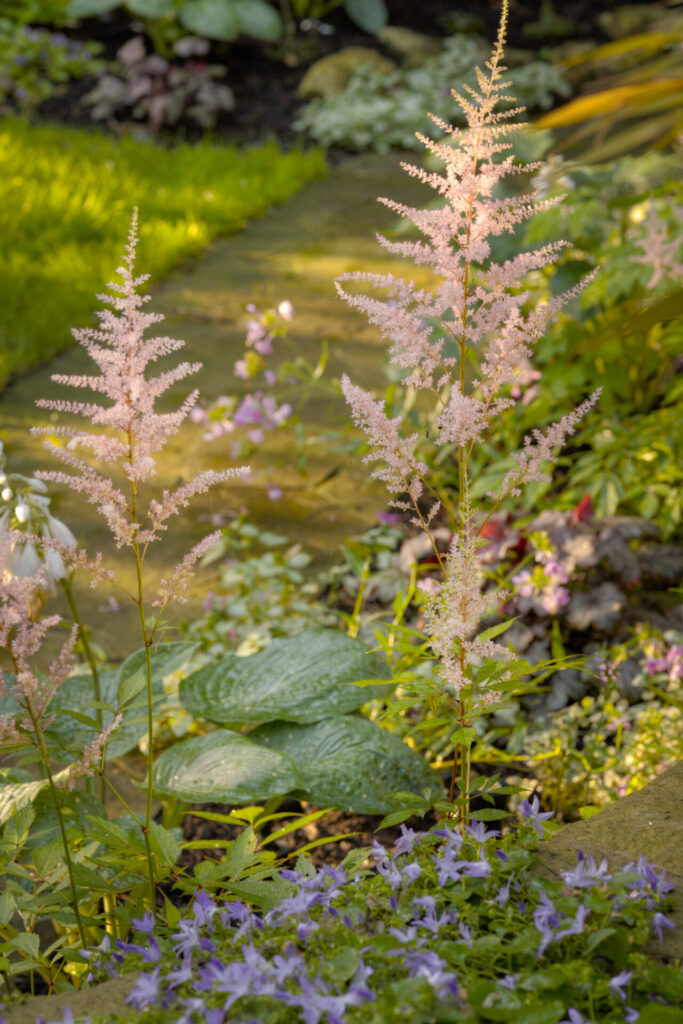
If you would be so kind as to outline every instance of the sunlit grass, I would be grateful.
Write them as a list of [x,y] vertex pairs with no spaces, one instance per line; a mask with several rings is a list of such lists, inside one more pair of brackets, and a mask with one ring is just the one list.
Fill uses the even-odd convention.
[[5,118],[0,125],[0,387],[14,375],[57,353],[71,343],[70,327],[91,324],[94,296],[112,276],[121,252],[132,206],[139,206],[141,229],[138,263],[157,279],[184,258],[200,250],[213,237],[238,230],[251,218],[261,215],[269,205],[283,201],[306,181],[325,172],[321,151],[282,153],[275,142],[247,150],[209,144],[185,145],[169,150],[130,140],[117,140],[87,131],[65,127],[37,126]]

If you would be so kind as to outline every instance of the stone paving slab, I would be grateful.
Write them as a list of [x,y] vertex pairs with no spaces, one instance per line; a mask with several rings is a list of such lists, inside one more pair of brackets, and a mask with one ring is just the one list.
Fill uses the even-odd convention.
[[665,869],[669,880],[674,884],[678,905],[668,916],[677,926],[674,930],[664,932],[664,942],[653,939],[645,949],[650,955],[660,958],[683,958],[683,761],[673,766],[644,788],[621,799],[587,820],[567,825],[540,846],[539,852],[542,865],[548,873],[557,876],[559,872],[575,865],[578,850],[593,855],[597,861],[606,858],[611,869],[616,870],[643,855],[660,870]]

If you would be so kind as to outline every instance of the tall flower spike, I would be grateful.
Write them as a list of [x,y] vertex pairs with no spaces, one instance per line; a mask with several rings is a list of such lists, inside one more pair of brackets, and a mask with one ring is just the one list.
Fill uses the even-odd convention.
[[98,312],[99,328],[73,330],[74,335],[100,369],[100,375],[52,375],[56,383],[91,390],[103,396],[109,403],[39,399],[38,407],[81,416],[103,431],[80,430],[70,426],[34,428],[34,432],[48,436],[44,445],[73,472],[41,471],[38,477],[65,485],[85,495],[106,520],[118,546],[156,541],[165,519],[181,509],[191,496],[210,486],[247,473],[246,467],[205,473],[173,494],[165,494],[162,503],[152,500],[145,514],[105,475],[92,468],[86,456],[104,464],[118,465],[135,495],[139,484],[155,475],[156,458],[196,404],[198,393],[193,390],[175,411],[160,413],[155,410],[156,400],[173,385],[200,369],[201,364],[184,362],[155,376],[145,376],[149,364],[183,347],[183,341],[166,337],[144,338],[147,329],[165,318],[160,314],[146,313],[142,308],[150,297],[137,292],[150,275],[135,276],[134,262],[138,237],[137,209],[133,212],[123,263],[117,271],[122,281],[108,285],[113,294],[97,296],[114,308]]
[[[566,293],[530,307],[531,293],[524,283],[525,275],[555,262],[568,242],[554,242],[499,263],[491,259],[491,238],[511,231],[539,211],[562,201],[563,196],[541,199],[539,190],[502,197],[498,186],[507,178],[542,167],[541,163],[519,166],[512,154],[511,134],[525,125],[509,121],[520,109],[496,110],[500,100],[514,101],[505,91],[503,56],[507,9],[505,3],[498,40],[484,71],[477,69],[478,90],[465,87],[464,93],[452,92],[466,117],[467,129],[459,130],[432,117],[444,131],[445,139],[437,142],[418,134],[427,149],[444,163],[443,173],[405,164],[403,168],[436,191],[443,200],[438,208],[418,209],[386,198],[379,201],[414,224],[424,236],[424,241],[394,241],[378,235],[379,243],[392,254],[432,268],[437,281],[431,290],[387,274],[355,273],[342,275],[336,283],[339,295],[352,306],[361,310],[391,343],[390,359],[403,373],[405,383],[432,396],[433,408],[431,439],[436,445],[457,444],[460,463],[466,467],[473,445],[485,438],[493,421],[523,393],[519,386],[529,382],[529,361],[535,344],[562,309],[588,283],[588,279]],[[393,457],[383,439],[379,437],[377,417],[370,423],[363,424],[374,452],[369,458],[385,461],[390,489],[398,482],[395,472],[399,449],[404,467],[416,459],[412,451],[417,437],[401,437],[398,420],[391,420]],[[597,397],[597,393],[546,436],[554,445],[564,438]],[[372,398],[348,383],[343,389],[357,422],[362,422],[361,405],[369,411]],[[382,298],[346,290],[346,282],[365,282],[383,294]],[[524,479],[535,479],[536,460],[532,468],[526,451]],[[465,363],[475,363],[475,378],[466,384]],[[536,446],[546,459],[551,453],[549,444]],[[433,322],[441,325],[440,336],[434,336]]]

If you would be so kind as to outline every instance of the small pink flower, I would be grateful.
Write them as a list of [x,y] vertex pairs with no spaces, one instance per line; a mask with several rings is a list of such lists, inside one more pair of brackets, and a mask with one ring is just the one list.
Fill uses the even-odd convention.
[[282,498],[282,489],[273,483],[268,484],[267,492],[268,496],[271,501],[276,501]]

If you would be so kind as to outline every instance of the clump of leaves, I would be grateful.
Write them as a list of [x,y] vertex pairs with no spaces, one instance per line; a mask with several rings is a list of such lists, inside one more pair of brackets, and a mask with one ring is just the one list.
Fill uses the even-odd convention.
[[67,82],[101,74],[105,64],[98,57],[102,47],[96,42],[82,43],[62,33],[18,24],[3,16],[0,20],[0,113],[15,112],[27,113],[44,101],[63,90]]
[[222,65],[208,64],[200,59],[209,51],[209,43],[203,39],[184,37],[176,41],[173,48],[176,54],[185,59],[181,65],[156,54],[147,54],[143,37],[135,36],[116,52],[121,69],[120,74],[106,73],[82,101],[91,108],[91,115],[94,120],[108,120],[121,113],[145,121],[150,130],[155,133],[165,126],[172,126],[186,118],[204,129],[212,128],[220,112],[233,111],[235,104],[232,90],[220,80],[225,76],[226,70]]

